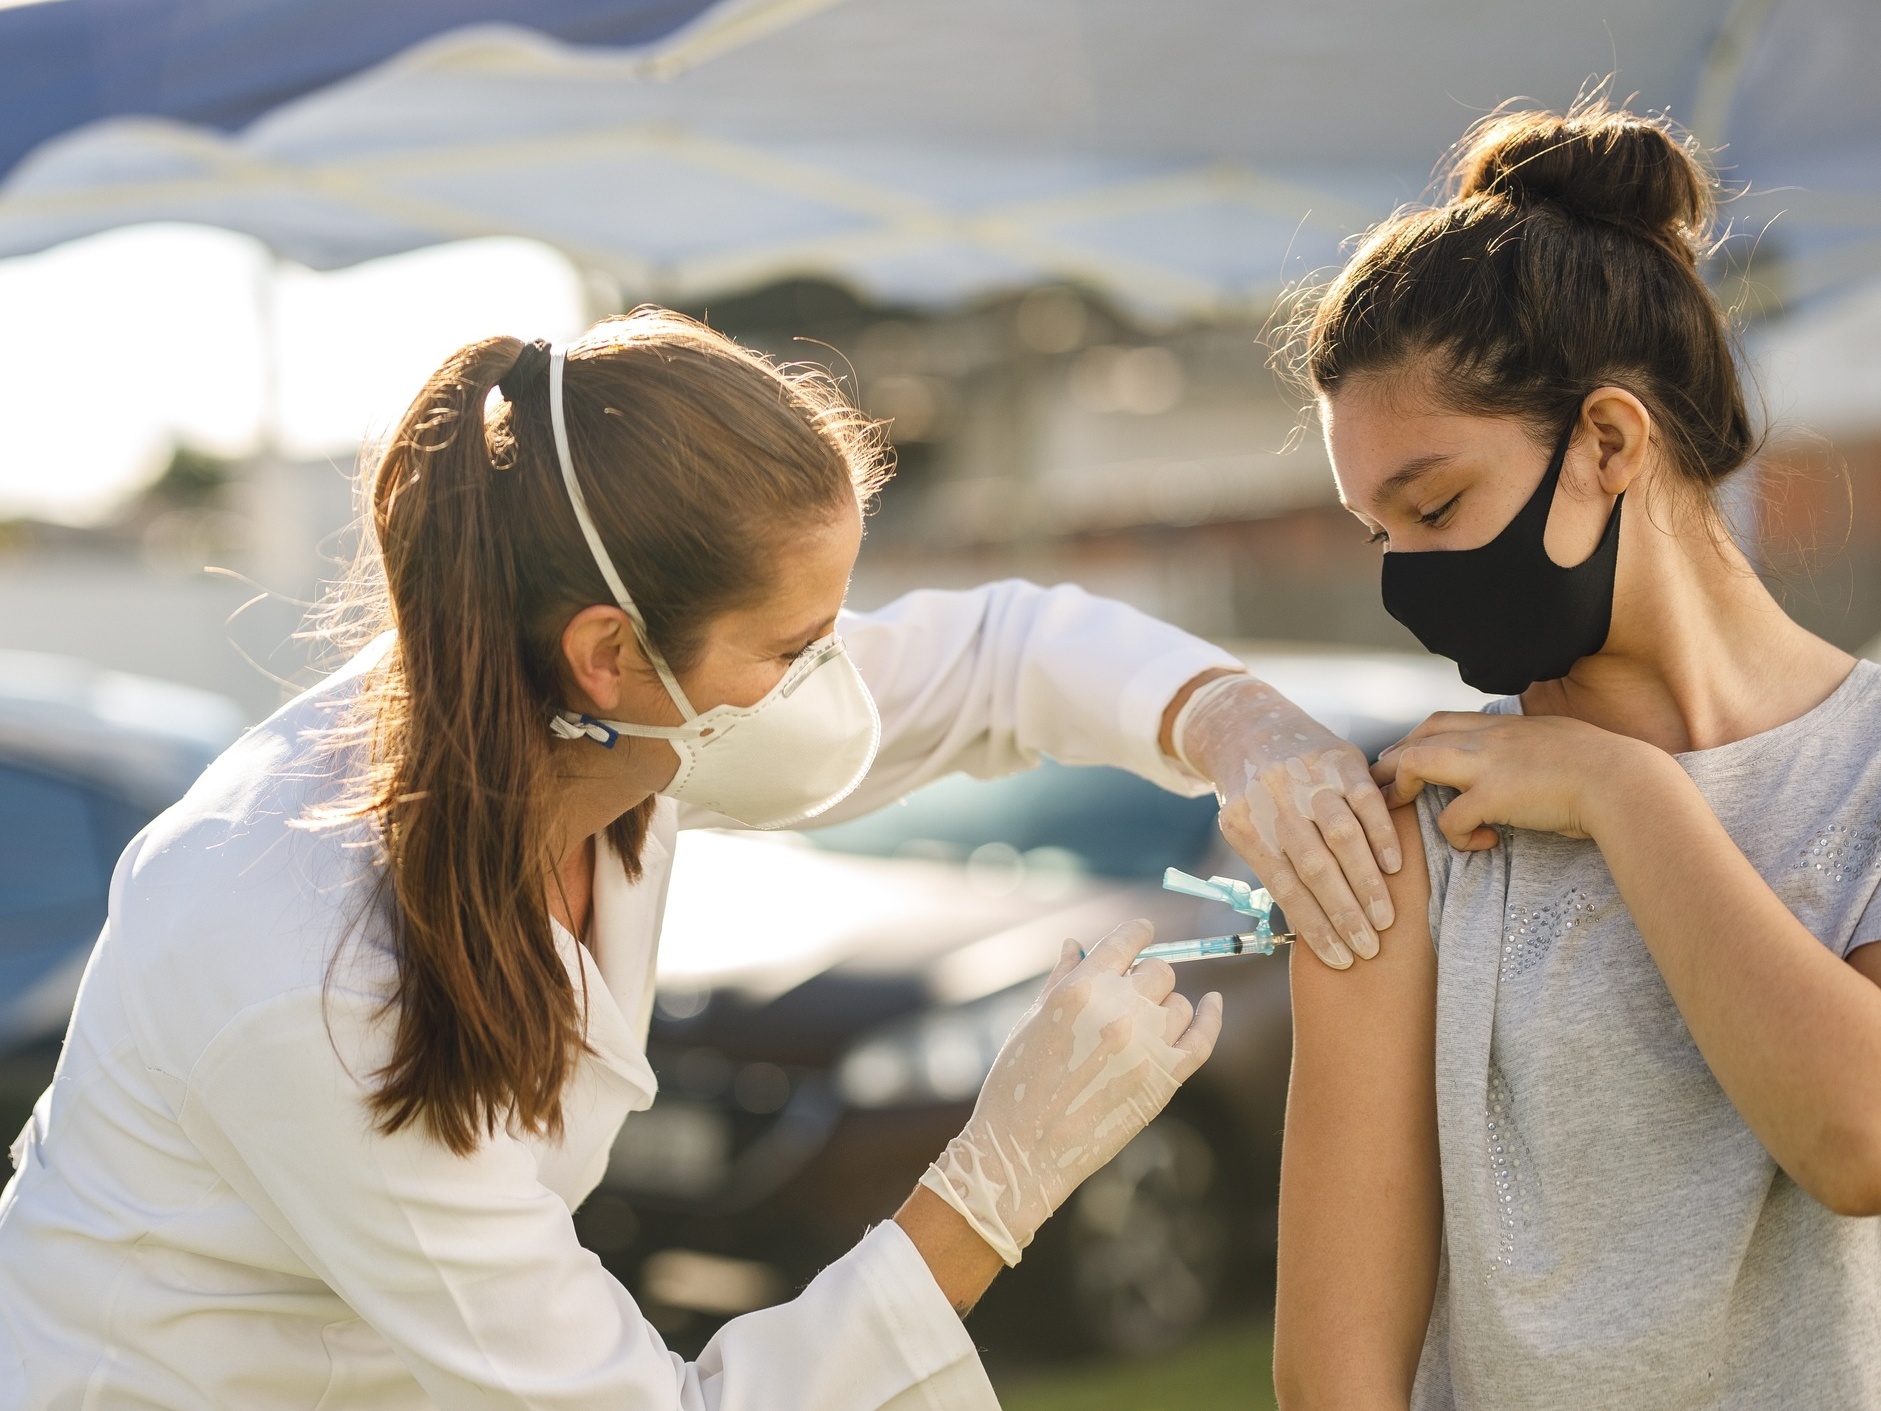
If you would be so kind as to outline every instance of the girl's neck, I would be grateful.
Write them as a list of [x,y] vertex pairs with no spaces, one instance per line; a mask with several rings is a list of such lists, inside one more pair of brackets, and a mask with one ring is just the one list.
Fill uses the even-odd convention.
[[1611,632],[1604,650],[1577,663],[1565,679],[1533,685],[1522,697],[1525,713],[1570,715],[1676,753],[1714,748],[1784,724],[1818,705],[1840,685],[1854,664],[1851,657],[1792,622],[1772,597],[1736,545],[1696,523],[1672,532],[1654,519],[1676,522],[1673,506],[1648,504],[1642,494],[1623,523]]

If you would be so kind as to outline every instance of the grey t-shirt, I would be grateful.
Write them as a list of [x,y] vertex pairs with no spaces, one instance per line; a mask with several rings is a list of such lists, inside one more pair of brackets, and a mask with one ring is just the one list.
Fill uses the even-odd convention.
[[[1432,888],[1429,922],[1438,953],[1436,1080],[1444,1208],[1444,1260],[1412,1404],[1417,1411],[1651,1408],[1881,1408],[1881,1220],[1838,1217],[1797,1188],[1748,1129],[1704,1063],[1593,842],[1506,828],[1496,849],[1463,855],[1449,848],[1434,821],[1454,792],[1425,790],[1418,806]],[[1806,928],[1839,956],[1881,934],[1881,667],[1863,662],[1827,700],[1797,720],[1742,741],[1678,757],[1740,848]],[[1881,1082],[1881,1074],[1849,1074],[1851,1083]],[[1515,699],[1490,710],[1520,713]]]

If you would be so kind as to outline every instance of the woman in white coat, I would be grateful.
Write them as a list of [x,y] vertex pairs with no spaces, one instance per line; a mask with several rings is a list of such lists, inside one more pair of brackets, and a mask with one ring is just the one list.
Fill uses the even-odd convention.
[[917,593],[874,615],[838,614],[882,462],[869,429],[817,378],[780,370],[678,316],[651,311],[601,325],[564,353],[499,337],[463,349],[433,378],[396,431],[370,482],[370,561],[383,573],[378,635],[347,667],[249,733],[125,851],[55,1080],[13,1150],[16,1173],[0,1203],[0,1407],[741,1408],[812,1411],[996,1406],[960,1316],[1070,1192],[1146,1123],[1210,1051],[1221,1020],[1217,995],[1191,1009],[1160,962],[1129,968],[1148,927],[1122,927],[1081,962],[1074,944],[998,1058],[972,1119],[901,1208],[789,1303],[732,1320],[692,1364],[666,1351],[627,1293],[576,1240],[570,1214],[598,1182],[620,1123],[654,1099],[644,1048],[663,899],[677,830],[688,821],[773,826],[873,808],[954,769],[993,775],[1053,757],[1127,767],[1180,792],[1222,785],[1229,828],[1329,957],[1349,963],[1326,919],[1366,955],[1389,918],[1368,839],[1393,836],[1360,759],[1204,643],[1079,590],[1004,583],[968,593]]

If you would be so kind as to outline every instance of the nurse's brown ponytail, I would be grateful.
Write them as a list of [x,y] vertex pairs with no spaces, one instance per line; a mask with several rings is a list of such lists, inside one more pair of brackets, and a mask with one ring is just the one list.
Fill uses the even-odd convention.
[[[385,1131],[418,1124],[452,1150],[464,1154],[504,1123],[536,1134],[560,1131],[562,1094],[583,1046],[584,1003],[552,938],[548,912],[549,826],[541,798],[551,750],[548,717],[568,702],[559,636],[575,611],[611,600],[573,519],[552,446],[544,350],[497,337],[459,349],[419,393],[368,478],[366,575],[382,577],[382,609],[363,628],[396,627],[395,643],[363,694],[355,724],[371,764],[342,813],[376,821],[397,958],[396,1037],[371,1101]],[[886,474],[878,438],[822,376],[776,366],[698,324],[660,309],[602,323],[569,351],[564,389],[570,441],[596,523],[659,648],[678,671],[693,661],[711,618],[768,592],[777,549],[793,531],[872,494]],[[611,824],[613,846],[635,872],[652,801]]]

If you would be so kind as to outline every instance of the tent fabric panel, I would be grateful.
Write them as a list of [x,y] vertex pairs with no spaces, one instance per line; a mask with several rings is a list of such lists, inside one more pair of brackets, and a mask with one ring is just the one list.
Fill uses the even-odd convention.
[[530,233],[566,248],[597,251],[630,249],[637,261],[659,269],[691,259],[709,260],[749,249],[753,243],[784,244],[851,232],[863,228],[863,219],[822,202],[700,168],[659,152],[625,153],[574,161],[541,161],[431,177],[412,177],[388,184],[390,190],[484,219],[494,228],[512,223],[518,210],[530,212]]
[[[882,296],[922,302],[1038,278],[1085,281],[1136,309],[1194,316],[1236,308],[1337,257],[1339,241],[1424,191],[1445,146],[1501,95],[1517,90],[1560,106],[1620,59],[1614,90],[1675,114],[1724,94],[1725,128],[1747,121],[1790,62],[1848,67],[1833,35],[1863,36],[1862,0],[1638,0],[1617,17],[1555,0],[1326,0],[1316,7],[1220,0],[1027,0],[731,0],[662,45],[622,50],[571,47],[529,29],[491,24],[434,38],[386,63],[277,109],[236,137],[158,124],[85,129],[43,149],[0,190],[0,254],[116,224],[156,218],[233,221],[295,258],[326,267],[472,234],[531,234],[620,279],[630,296],[703,298],[787,275],[826,275]],[[1756,189],[1731,209],[1745,231],[1817,261],[1804,283],[1818,290],[1881,268],[1881,145],[1810,147],[1809,109],[1785,99],[1743,153],[1738,175]],[[1881,98],[1835,98],[1855,120],[1881,129]],[[717,53],[699,43],[732,32],[758,36]],[[1726,27],[1744,62],[1719,66]],[[1776,32],[1807,21],[1832,39]],[[794,21],[757,34],[766,15]]]
[[172,117],[230,132],[301,94],[323,88],[445,30],[483,21],[525,24],[570,43],[633,47],[663,37],[697,17],[712,0],[399,0],[395,5],[379,0],[64,0],[0,10],[0,174],[41,143],[92,119],[129,114]]
[[1217,287],[1225,296],[1261,297],[1320,268],[1338,263],[1342,240],[1351,230],[1331,230],[1309,218],[1289,218],[1218,197],[1101,220],[1048,227],[1049,232],[1078,247],[1188,275]]

